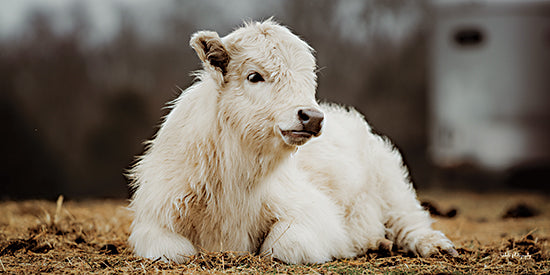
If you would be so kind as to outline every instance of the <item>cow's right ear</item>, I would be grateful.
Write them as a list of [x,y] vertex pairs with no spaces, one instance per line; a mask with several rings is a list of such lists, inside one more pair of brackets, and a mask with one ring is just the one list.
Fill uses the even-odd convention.
[[230,57],[227,50],[224,45],[219,36],[216,32],[208,31],[199,31],[192,35],[190,42],[190,46],[195,50],[198,56],[203,63],[203,67],[207,70],[213,70],[213,73],[221,74],[222,80],[227,72],[227,67],[230,61]]

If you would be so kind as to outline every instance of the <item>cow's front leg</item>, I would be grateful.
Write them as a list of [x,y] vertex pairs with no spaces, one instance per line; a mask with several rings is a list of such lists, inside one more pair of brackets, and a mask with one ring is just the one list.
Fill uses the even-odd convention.
[[160,226],[152,223],[134,222],[132,232],[129,238],[129,242],[134,248],[135,253],[140,256],[155,260],[160,259],[164,261],[173,261],[177,263],[185,263],[189,256],[197,254],[197,252],[192,243],[185,237]]

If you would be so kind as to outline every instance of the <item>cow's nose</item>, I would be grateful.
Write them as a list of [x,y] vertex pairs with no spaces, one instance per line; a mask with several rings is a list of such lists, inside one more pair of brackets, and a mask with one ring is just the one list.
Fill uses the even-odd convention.
[[303,126],[305,131],[309,132],[315,136],[318,136],[320,133],[323,125],[324,115],[321,111],[311,108],[306,109],[302,109],[298,110],[298,117]]

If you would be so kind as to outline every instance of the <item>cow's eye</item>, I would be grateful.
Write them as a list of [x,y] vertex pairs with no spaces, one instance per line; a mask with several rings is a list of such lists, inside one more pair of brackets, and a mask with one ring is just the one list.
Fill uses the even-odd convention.
[[253,83],[257,83],[258,82],[264,81],[264,79],[259,73],[255,72],[253,72],[247,76],[247,80]]

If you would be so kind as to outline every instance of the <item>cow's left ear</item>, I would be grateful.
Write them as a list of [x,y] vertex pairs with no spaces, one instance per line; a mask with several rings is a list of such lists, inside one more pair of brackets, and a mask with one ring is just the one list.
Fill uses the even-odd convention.
[[208,31],[199,31],[192,35],[190,42],[190,46],[195,50],[198,56],[202,60],[204,69],[212,69],[216,72],[221,74],[222,80],[227,72],[227,67],[230,61],[230,57],[227,50],[224,45],[219,36],[216,32]]

